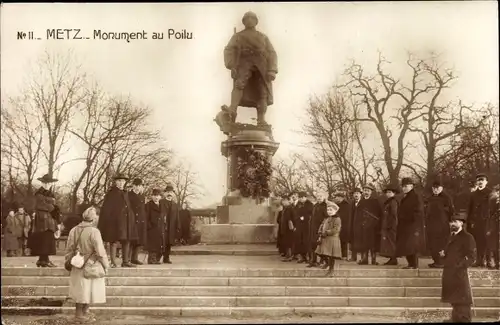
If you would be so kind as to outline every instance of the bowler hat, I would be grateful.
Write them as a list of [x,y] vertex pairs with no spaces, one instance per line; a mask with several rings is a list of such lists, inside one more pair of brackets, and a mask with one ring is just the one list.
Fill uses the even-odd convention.
[[362,193],[362,192],[361,188],[357,187],[353,190],[353,194],[357,192],[358,193]]
[[479,173],[476,175],[476,179],[478,179],[483,178],[488,179],[487,175],[484,173]]
[[46,184],[50,183],[54,183],[58,181],[58,180],[54,178],[48,174],[46,174],[41,177],[37,178],[37,179],[43,183],[47,183]]
[[138,186],[143,185],[143,183],[142,179],[138,178],[135,178],[132,183],[132,185]]
[[161,196],[161,191],[158,189],[153,189],[152,192],[152,196]]
[[414,181],[410,177],[407,177],[403,178],[401,182],[402,186],[409,185],[415,185]]
[[174,190],[174,188],[172,184],[167,184],[167,185],[164,191],[167,192],[173,192]]
[[399,191],[399,186],[395,184],[389,184],[384,187],[384,193],[388,191],[395,192],[393,193],[398,193]]
[[115,180],[123,179],[124,180],[128,180],[129,178],[124,174],[119,172],[115,174],[114,179]]
[[467,212],[464,210],[460,210],[460,211],[454,214],[451,219],[454,220],[460,220],[464,222],[467,220]]
[[369,183],[365,185],[364,184],[363,189],[369,189],[373,191],[375,191],[375,186],[373,184]]

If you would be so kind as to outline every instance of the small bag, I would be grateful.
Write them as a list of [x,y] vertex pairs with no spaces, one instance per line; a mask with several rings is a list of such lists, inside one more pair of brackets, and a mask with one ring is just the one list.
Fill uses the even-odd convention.
[[[78,247],[79,241],[83,232],[86,229],[83,229],[80,233],[77,239],[75,236],[74,247],[75,247],[73,252],[71,256],[65,260],[64,268],[69,272],[72,270],[73,266],[78,267],[76,266],[80,264],[80,258],[83,260],[83,256],[80,253]],[[81,265],[79,268],[81,268],[84,264],[84,260]],[[74,262],[76,263],[74,265],[73,263],[73,259],[76,258]],[[80,257],[78,257],[76,256],[80,256]]]
[[93,260],[89,257],[83,269],[83,274],[84,278],[89,279],[94,279],[101,278],[105,276],[105,273],[104,268],[100,261],[94,260]]
[[79,251],[77,251],[75,255],[72,257],[70,262],[72,267],[74,267],[80,269],[84,266],[85,262],[84,257],[81,255]]

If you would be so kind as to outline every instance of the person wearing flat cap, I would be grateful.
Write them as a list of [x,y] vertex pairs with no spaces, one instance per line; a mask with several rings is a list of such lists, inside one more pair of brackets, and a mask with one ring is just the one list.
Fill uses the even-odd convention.
[[327,259],[327,264],[323,265],[322,268],[328,267],[328,271],[327,275],[332,275],[334,270],[335,259],[341,259],[342,255],[340,238],[341,226],[341,220],[337,213],[339,209],[338,205],[330,201],[326,201],[327,209],[327,213],[328,217],[324,220],[320,227],[318,232],[319,234],[318,246],[316,250],[317,254]]
[[360,212],[356,219],[354,245],[356,252],[361,252],[361,259],[357,264],[364,265],[368,265],[368,256],[371,255],[371,265],[377,265],[376,257],[380,244],[380,229],[382,214],[383,216],[382,206],[380,202],[375,196],[375,188],[372,184],[363,185],[363,199],[361,200],[358,208]]
[[490,198],[490,213],[488,218],[486,221],[486,250],[487,266],[489,269],[493,269],[500,270],[500,202],[500,185],[496,185],[493,189]]
[[487,176],[483,173],[478,173],[476,177],[477,190],[472,193],[467,211],[467,223],[466,221],[467,230],[473,235],[477,245],[477,253],[478,257],[474,267],[486,267],[486,221],[490,215],[490,206],[489,199],[492,191],[488,186],[487,188],[488,180]]
[[166,187],[164,192],[165,198],[161,199],[160,202],[163,206],[165,213],[164,217],[165,219],[164,245],[163,258],[163,263],[172,264],[170,257],[171,251],[171,246],[175,244],[175,240],[177,237],[177,233],[180,232],[179,208],[177,204],[174,200],[175,195],[173,186],[169,183]]
[[146,245],[147,230],[145,218],[145,199],[143,195],[144,187],[143,182],[140,178],[135,178],[132,183],[132,189],[128,193],[132,211],[133,211],[138,235],[138,240],[133,240],[131,243],[131,255],[130,260],[132,264],[138,265],[142,265],[143,263],[139,261],[139,252],[141,247],[145,247]]
[[439,180],[435,180],[432,184],[432,195],[428,200],[428,201],[425,213],[426,239],[427,248],[430,253],[434,263],[429,264],[429,267],[434,268],[442,268],[442,262],[439,253],[442,250],[446,247],[450,233],[449,225],[452,215],[454,215],[455,210],[452,198],[448,194],[444,192],[442,184]]
[[58,229],[58,224],[60,224],[60,211],[56,203],[55,195],[51,189],[51,184],[56,183],[58,180],[52,177],[48,173],[38,179],[43,185],[35,192],[35,210],[36,216],[33,222],[33,231],[30,237],[30,245],[31,255],[38,256],[37,267],[55,267],[55,264],[50,261],[49,256],[56,255],[56,242],[54,234]]
[[442,303],[448,303],[452,305],[451,322],[458,323],[466,323],[471,322],[471,307],[473,300],[468,273],[468,268],[473,264],[477,257],[476,244],[473,236],[464,229],[464,223],[467,218],[465,210],[453,216],[450,222],[451,233],[451,237],[445,249],[439,252],[443,259],[443,265],[441,299]]
[[306,263],[308,260],[307,256],[308,252],[309,242],[309,232],[310,220],[312,215],[313,205],[310,201],[307,200],[307,192],[299,192],[299,201],[296,207],[297,216],[297,220],[294,222],[296,230],[295,233],[296,238],[295,241],[295,249],[294,253],[298,255],[298,259],[297,263]]
[[398,213],[399,203],[395,196],[398,192],[398,185],[391,184],[384,187],[384,192],[386,199],[383,204],[383,215],[381,223],[381,232],[380,255],[390,259],[383,265],[397,265],[398,263],[396,253],[396,240],[398,219],[397,221]]
[[121,173],[117,173],[114,177],[114,184],[106,194],[103,201],[100,213],[100,217],[98,223],[98,228],[101,232],[103,241],[110,244],[110,255],[111,262],[110,267],[114,268],[117,267],[116,256],[117,248],[117,244],[120,243],[122,248],[122,267],[135,267],[136,265],[131,263],[130,259],[131,255],[130,249],[131,242],[139,239],[135,220],[135,216],[131,206],[128,193],[124,188],[128,177]]
[[398,223],[397,232],[396,255],[399,257],[406,257],[408,264],[405,269],[418,269],[418,255],[425,253],[425,233],[424,206],[422,197],[414,191],[414,181],[410,178],[403,178],[401,183],[404,196],[401,201],[398,211]]
[[360,222],[362,217],[360,216],[361,210],[359,207],[362,197],[362,192],[361,188],[357,187],[352,191],[353,200],[351,204],[350,226],[351,258],[347,261],[353,262],[357,262],[358,251],[356,251],[355,242],[356,235],[359,235],[358,230],[361,226]]

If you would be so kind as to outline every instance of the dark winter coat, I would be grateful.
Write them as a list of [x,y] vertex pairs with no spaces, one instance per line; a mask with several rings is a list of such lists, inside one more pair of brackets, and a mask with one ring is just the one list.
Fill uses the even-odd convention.
[[341,220],[341,225],[342,225],[340,233],[340,239],[341,241],[346,243],[350,243],[351,223],[351,205],[345,200],[344,200],[338,204],[339,208],[339,210],[337,213]]
[[173,201],[168,201],[165,199],[161,199],[160,204],[164,205],[164,209],[166,218],[166,223],[165,242],[170,245],[174,245],[177,233],[180,232],[179,209],[177,203]]
[[192,220],[190,211],[187,209],[181,209],[179,212],[179,216],[181,233],[181,237],[184,238],[185,236],[189,236],[190,233],[191,221]]
[[355,250],[359,252],[365,252],[369,250],[378,251],[380,243],[380,229],[382,214],[382,207],[378,199],[374,198],[367,199],[362,199],[357,208],[359,212],[356,217],[356,224],[354,244]]
[[476,256],[476,244],[472,235],[463,229],[457,235],[451,236],[449,243],[445,249],[444,266],[442,277],[442,284],[441,301],[445,303],[456,304],[472,304],[472,297],[470,284],[468,274],[468,268],[475,262]]
[[397,240],[396,249],[396,253],[398,257],[421,253],[425,253],[425,237],[424,210],[423,201],[420,195],[413,190],[411,190],[401,200],[398,212]]
[[431,196],[428,200],[425,216],[425,223],[427,246],[427,248],[433,255],[444,249],[448,242],[450,233],[449,223],[454,213],[454,206],[451,197],[442,191],[440,194]]
[[356,202],[353,201],[351,204],[351,214],[350,223],[351,227],[350,232],[350,241],[353,246],[355,242],[355,238],[360,235],[361,225],[361,221],[360,212],[361,214],[360,204],[360,200],[356,206]]
[[490,215],[490,197],[492,190],[487,187],[482,190],[479,189],[472,193],[469,203],[467,218],[467,231],[473,235],[476,241],[476,244],[480,247],[485,247],[486,231],[486,222]]
[[296,228],[295,235],[295,254],[303,254],[307,253],[310,247],[309,236],[309,227],[311,215],[312,215],[313,205],[310,201],[303,202],[305,203],[299,202],[295,209],[296,209],[297,215],[294,224]]
[[295,227],[294,223],[297,218],[296,210],[293,206],[287,206],[282,208],[284,209],[278,213],[280,214],[279,218],[279,229],[280,245],[283,250],[292,249],[294,244],[294,233],[293,228]]
[[396,256],[396,241],[397,235],[398,215],[398,211],[399,205],[398,200],[394,197],[388,199],[384,202],[383,209],[383,215],[381,225],[381,232],[380,255],[382,256],[391,258]]
[[28,241],[28,245],[31,251],[31,254],[35,256],[52,255],[56,255],[56,242],[54,236],[55,231],[57,230],[57,226],[60,222],[61,216],[59,208],[55,203],[55,197],[52,191],[41,188],[35,193],[35,217],[32,223],[33,231],[30,235]]
[[121,190],[114,185],[106,194],[101,209],[98,224],[98,228],[101,232],[102,238],[104,242],[114,243],[120,241],[134,241],[139,239],[136,225],[134,212],[132,210],[128,194],[126,191]]
[[321,202],[314,205],[312,213],[312,216],[310,220],[309,233],[309,238],[311,245],[311,250],[317,249],[316,248],[318,240],[318,232],[321,225],[324,219],[328,216],[326,211],[327,209],[326,202]]
[[147,203],[145,208],[146,212],[147,234],[147,243],[146,247],[149,253],[157,253],[161,254],[165,251],[165,247],[167,243],[166,228],[166,214],[167,216],[166,206],[160,202],[157,204],[152,200]]
[[135,221],[138,235],[138,240],[136,243],[141,246],[145,246],[147,243],[147,231],[146,218],[145,203],[145,199],[143,195],[135,193],[134,191],[129,191],[128,194],[132,210],[134,214]]
[[486,222],[486,248],[491,252],[498,252],[500,243],[500,237],[499,239],[500,233],[500,198],[490,198],[490,215]]

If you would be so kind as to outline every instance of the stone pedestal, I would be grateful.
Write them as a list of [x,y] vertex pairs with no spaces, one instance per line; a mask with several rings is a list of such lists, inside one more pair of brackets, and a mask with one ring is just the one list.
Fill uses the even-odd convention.
[[237,169],[240,149],[245,148],[261,153],[269,162],[280,145],[273,140],[271,126],[262,127],[245,124],[235,124],[228,139],[221,144],[221,154],[228,159],[228,169],[227,186],[228,192],[223,199],[223,205],[217,208],[217,224],[203,225],[201,231],[201,242],[209,244],[247,244],[270,243],[274,241],[273,232],[275,221],[275,214],[267,204],[263,204],[254,198],[244,198],[239,192],[238,186],[239,182]]

